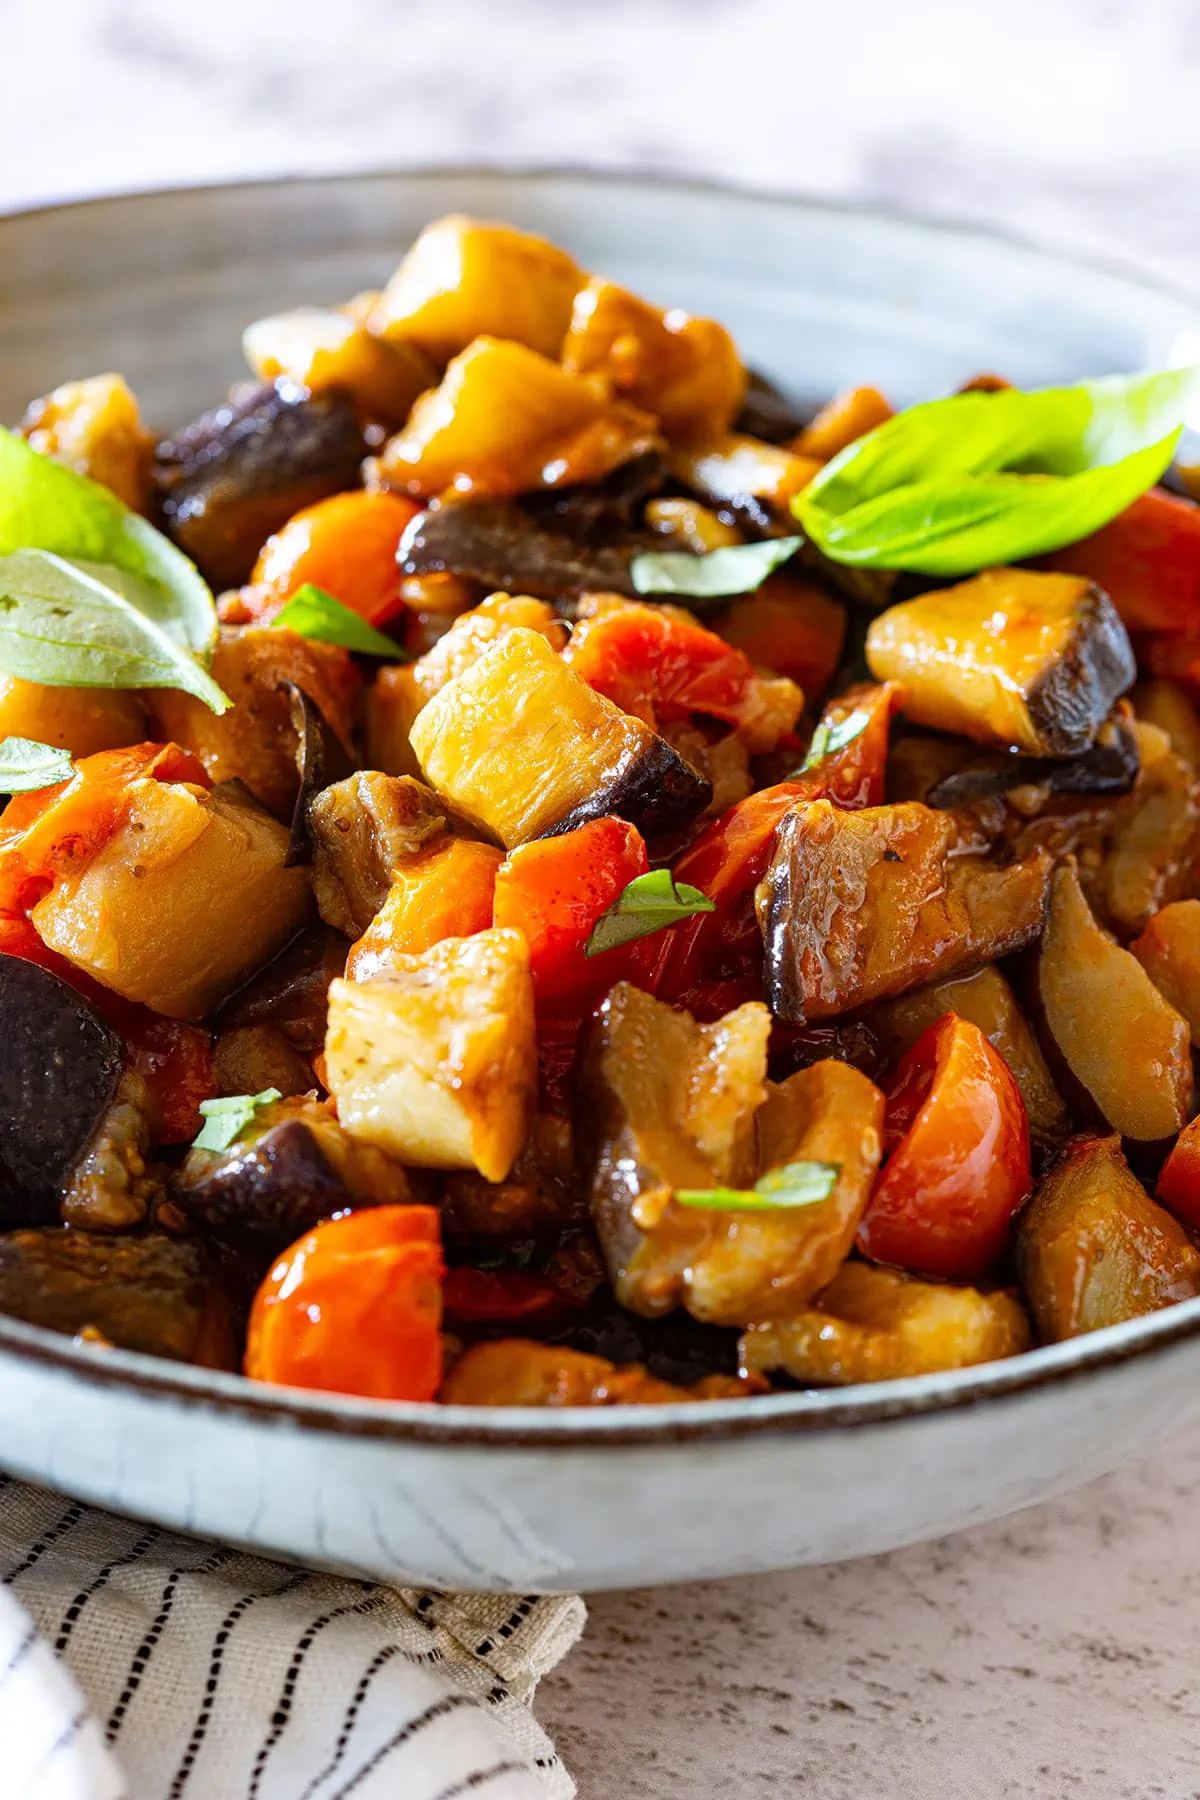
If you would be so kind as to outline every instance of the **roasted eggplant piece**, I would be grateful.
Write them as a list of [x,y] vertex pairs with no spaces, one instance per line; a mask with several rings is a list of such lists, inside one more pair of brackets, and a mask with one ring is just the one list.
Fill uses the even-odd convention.
[[1136,663],[1126,630],[1108,596],[1081,577],[1002,567],[889,608],[871,624],[866,641],[867,661],[875,678],[898,680],[905,689],[904,712],[916,723],[981,741],[1008,745],[1035,757],[1078,756],[1089,748],[1114,703],[1136,678]]
[[153,1095],[142,1076],[130,1068],[123,1074],[117,1092],[64,1185],[61,1207],[61,1221],[70,1227],[94,1231],[123,1231],[144,1223],[164,1196],[163,1176],[150,1168],[148,1159],[154,1136],[152,1124],[156,1111]]
[[334,390],[351,395],[362,417],[394,426],[401,424],[420,393],[437,384],[438,368],[415,344],[402,338],[386,339],[369,332],[351,308],[335,309],[308,307],[262,318],[245,329],[241,340],[246,361],[260,381],[273,384],[281,378],[312,395]]
[[1200,1043],[1200,900],[1188,899],[1169,904],[1151,918],[1139,936],[1129,947],[1161,994],[1188,1023],[1194,1045]]
[[64,748],[77,758],[147,740],[146,714],[140,696],[130,691],[43,685],[0,673],[0,737],[22,737]]
[[45,943],[104,986],[176,1019],[201,1019],[300,928],[312,905],[307,873],[285,868],[289,833],[246,796],[231,788],[211,790],[146,778],[130,783],[130,804],[124,820],[91,859],[60,875],[51,891],[32,909],[32,922]]
[[34,449],[102,484],[133,510],[143,514],[148,508],[150,468],[153,439],[142,423],[137,400],[122,376],[108,373],[64,384],[31,404],[18,428]]
[[1200,1294],[1200,1255],[1182,1226],[1146,1193],[1127,1166],[1117,1137],[1075,1139],[1040,1185],[1018,1222],[1017,1257],[1020,1279],[1041,1339],[1054,1342],[1137,1317]]
[[1024,1100],[1032,1134],[1039,1140],[1062,1139],[1070,1128],[1069,1115],[1032,1030],[1021,1011],[1011,987],[997,967],[990,966],[911,991],[895,999],[885,1001],[870,1015],[870,1025],[893,1063],[906,1053],[928,1027],[950,1011],[977,1026],[1010,1068]]
[[311,697],[295,684],[288,684],[287,688],[291,725],[297,736],[296,762],[299,784],[291,819],[287,867],[306,865],[314,861],[315,843],[310,820],[310,810],[313,802],[326,788],[349,777],[354,767],[354,761]]
[[158,443],[152,475],[164,527],[216,589],[245,583],[265,540],[301,508],[358,484],[359,467],[366,449],[351,396],[339,390],[309,396],[287,382],[255,388],[201,416],[173,438]]
[[806,426],[809,415],[794,403],[771,380],[754,370],[750,369],[740,411],[733,423],[734,434],[751,437],[772,445],[783,444],[796,437]]
[[[344,938],[318,923],[306,927],[225,1002],[217,1016],[217,1029],[223,1032],[268,1025],[282,1034],[299,1054],[309,1058],[323,1047],[326,1029],[328,990],[332,981],[344,973],[347,946]],[[262,1087],[243,1086],[231,1091],[258,1092]],[[262,1084],[283,1086],[278,1081]]]
[[412,664],[386,666],[380,670],[367,695],[365,731],[366,766],[392,775],[420,777],[420,768],[410,742],[411,728],[427,697],[419,684]]
[[386,900],[395,868],[446,831],[446,817],[435,793],[416,780],[365,771],[324,788],[309,805],[308,822],[313,844],[313,885],[319,911],[326,924],[355,939],[364,932]]
[[829,461],[861,437],[883,425],[895,415],[893,409],[884,395],[875,387],[864,385],[843,390],[826,403],[796,438],[790,447],[800,454],[817,458],[823,462]]
[[835,1016],[1015,951],[1038,935],[1044,916],[1052,861],[1044,851],[1002,866],[981,855],[964,854],[955,817],[912,802],[848,812],[822,800],[798,804],[778,825],[774,857],[755,898],[765,949],[765,974],[772,1007],[779,1017],[799,1023]]
[[516,628],[442,689],[417,716],[410,737],[426,780],[477,828],[499,839],[509,849],[537,837],[570,830],[592,818],[614,814],[637,826],[647,838],[676,828],[706,808],[712,789],[663,739],[578,679],[539,633]]
[[67,1335],[93,1334],[109,1345],[171,1359],[227,1368],[233,1366],[231,1323],[204,1247],[194,1240],[179,1240],[158,1232],[109,1238],[72,1229],[21,1230],[0,1237],[0,1313]]
[[5,1052],[0,1061],[0,1228],[57,1223],[61,1193],[114,1099],[125,1063],[125,1044],[89,1002],[57,976],[24,958],[4,954],[0,959],[0,1015],[4,1020]]
[[564,1232],[581,1226],[587,1219],[586,1193],[576,1168],[571,1127],[567,1120],[548,1114],[535,1116],[528,1138],[506,1179],[491,1183],[475,1172],[452,1172],[446,1176],[441,1199],[442,1232],[447,1243],[470,1244],[556,1239]]
[[516,628],[537,632],[558,653],[567,645],[568,629],[547,602],[527,595],[497,592],[455,618],[433,646],[411,666],[413,681],[424,701],[431,698],[452,679],[468,670],[490,647]]
[[1138,719],[1155,726],[1166,735],[1173,750],[1194,775],[1200,776],[1200,717],[1184,689],[1177,682],[1166,679],[1151,679],[1137,684],[1131,696],[1134,710]]
[[262,1260],[277,1254],[328,1216],[359,1206],[407,1204],[412,1198],[403,1167],[370,1145],[356,1141],[339,1125],[328,1105],[306,1098],[277,1102],[257,1116],[255,1134],[221,1152],[192,1148],[171,1188],[171,1200],[194,1224],[218,1242]]
[[1127,702],[1121,702],[1099,727],[1093,744],[1078,756],[1064,758],[1034,757],[1012,749],[969,757],[935,783],[924,796],[929,805],[942,809],[955,809],[995,795],[1014,794],[1016,790],[1037,790],[1047,798],[1070,794],[1122,795],[1134,788],[1142,763],[1140,739]]
[[[285,1097],[306,1094],[314,1087],[312,1064],[292,1043],[282,1030],[272,1024],[251,1024],[220,1032],[213,1046],[213,1078],[217,1093],[223,1096],[253,1095],[274,1087]],[[320,1035],[323,1040],[323,1022]]]
[[1141,931],[1154,913],[1171,902],[1196,892],[1196,865],[1200,847],[1200,784],[1191,768],[1171,747],[1168,737],[1156,727],[1141,723],[1137,726],[1142,752],[1142,771],[1130,802],[1116,812],[1100,882],[1101,904],[1114,927],[1126,937]]
[[748,1373],[782,1370],[802,1385],[846,1385],[903,1378],[978,1365],[1019,1354],[1031,1346],[1030,1324],[1019,1301],[1011,1293],[925,1282],[896,1271],[853,1261],[846,1263],[813,1307],[790,1318],[754,1324],[741,1337],[741,1367]]
[[394,958],[386,980],[367,982],[335,981],[331,987],[326,1052],[327,1081],[343,1125],[350,1135],[417,1166],[476,1169],[493,1182],[507,1177],[526,1138],[536,1092],[537,1064],[529,954],[524,938],[515,931],[489,929],[469,938],[449,938],[421,955]]
[[1065,1076],[1091,1101],[1101,1117],[1123,1137],[1152,1143],[1176,1134],[1191,1116],[1193,1085],[1189,1025],[1158,990],[1138,960],[1097,923],[1084,896],[1074,867],[1068,862],[1054,872],[1045,929],[1036,962],[1035,986],[1041,1019]]
[[558,600],[595,592],[615,592],[631,598],[638,597],[630,573],[631,550],[610,545],[589,546],[562,532],[536,525],[527,511],[508,501],[436,500],[412,522],[401,543],[401,572],[407,576],[448,573],[482,583],[490,589]]
[[766,1383],[754,1378],[719,1374],[705,1376],[689,1389],[656,1378],[640,1364],[618,1367],[606,1359],[565,1347],[512,1338],[474,1345],[454,1364],[443,1382],[439,1397],[444,1404],[542,1406],[550,1407],[650,1404],[749,1396],[766,1391]]

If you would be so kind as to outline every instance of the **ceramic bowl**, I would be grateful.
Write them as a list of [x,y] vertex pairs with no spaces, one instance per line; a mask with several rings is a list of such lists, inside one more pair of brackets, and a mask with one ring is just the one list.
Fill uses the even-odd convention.
[[[710,1577],[849,1558],[952,1531],[1052,1496],[1140,1452],[1200,1411],[1200,1301],[980,1370],[858,1388],[693,1406],[552,1411],[417,1407],[295,1393],[121,1352],[104,1352],[0,1319],[0,1465],[70,1496],[305,1563],[404,1582],[512,1590],[589,1589]],[[211,403],[238,374],[240,329],[267,309],[339,298],[380,283],[426,220],[456,210],[510,220],[564,242],[587,268],[603,270],[656,300],[717,315],[734,329],[747,360],[807,399],[854,381],[875,382],[902,403],[949,389],[985,369],[1030,385],[1167,361],[1197,325],[1189,304],[1132,279],[971,232],[781,200],[652,182],[559,175],[441,172],[299,181],[104,200],[0,220],[0,419],[18,417],[29,398],[70,377],[112,368],[127,373],[154,422],[176,425]]]

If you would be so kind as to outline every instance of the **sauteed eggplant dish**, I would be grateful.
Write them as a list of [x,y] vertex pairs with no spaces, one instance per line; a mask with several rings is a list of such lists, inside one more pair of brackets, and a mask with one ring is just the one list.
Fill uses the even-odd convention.
[[659,307],[515,229],[451,216],[425,230],[382,291],[257,320],[243,339],[251,378],[191,425],[156,439],[120,374],[69,381],[0,440],[0,1111],[0,1312],[74,1336],[305,1388],[420,1401],[561,1406],[710,1399],[918,1375],[1000,1359],[1200,1295],[1200,1135],[1192,1060],[1200,1019],[1200,519],[1176,454],[1194,372],[1170,369],[1024,393],[992,374],[900,413],[865,385],[805,416],[743,360],[722,324]]

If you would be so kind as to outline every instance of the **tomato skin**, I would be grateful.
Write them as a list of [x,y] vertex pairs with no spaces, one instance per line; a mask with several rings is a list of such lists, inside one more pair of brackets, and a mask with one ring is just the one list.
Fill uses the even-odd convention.
[[448,1269],[443,1285],[443,1302],[448,1325],[455,1326],[519,1323],[564,1309],[564,1297],[561,1290],[543,1276],[519,1269],[484,1270],[468,1267]]
[[387,491],[355,490],[336,494],[300,510],[265,543],[240,602],[251,617],[268,622],[301,586],[313,582],[372,624],[380,624],[401,610],[401,577],[396,554],[403,533],[420,508],[411,500]]
[[1155,1195],[1176,1217],[1191,1227],[1200,1229],[1200,1116],[1189,1123],[1179,1135],[1160,1172]]
[[749,690],[756,677],[747,656],[701,625],[654,607],[633,604],[587,619],[578,625],[564,655],[576,674],[590,686],[655,729],[698,712],[735,726],[742,722]]
[[847,627],[847,609],[801,578],[777,571],[768,577],[755,593],[734,601],[720,621],[720,635],[756,665],[796,681],[809,701],[819,697],[831,682],[841,660]]
[[370,1207],[331,1219],[293,1244],[276,1262],[256,1293],[251,1311],[244,1368],[250,1378],[279,1384],[386,1399],[431,1401],[441,1381],[441,1280],[444,1272],[437,1209],[423,1206]]
[[391,889],[382,909],[351,949],[345,965],[346,979],[364,981],[384,976],[396,956],[420,954],[449,937],[470,936],[491,927],[496,876],[504,853],[490,844],[449,837],[420,852],[394,871]]
[[649,870],[645,843],[636,828],[617,818],[605,816],[560,836],[536,840],[513,850],[496,874],[493,925],[520,930],[529,945],[536,1006],[540,1016],[579,1017],[618,981],[626,978],[643,986],[661,950],[662,932],[589,958],[585,948],[594,926],[632,881]]
[[892,1151],[877,1181],[857,1236],[858,1248],[868,1257],[922,1275],[969,1282],[982,1276],[1008,1246],[1012,1218],[1031,1190],[1029,1127],[1024,1104],[1012,1073],[976,1026],[950,1012],[927,1029],[897,1065],[888,1093],[884,1143]]
[[1127,627],[1134,632],[1162,632],[1195,636],[1200,630],[1200,507],[1157,488],[1145,493],[1101,530],[1045,559],[1049,567],[1086,576],[1108,593]]

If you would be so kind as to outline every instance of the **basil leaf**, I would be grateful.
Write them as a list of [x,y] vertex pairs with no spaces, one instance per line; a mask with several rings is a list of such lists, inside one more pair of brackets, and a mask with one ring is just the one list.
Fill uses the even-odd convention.
[[199,1109],[205,1121],[193,1143],[193,1147],[216,1151],[224,1150],[233,1145],[254,1119],[258,1111],[282,1098],[279,1090],[273,1087],[252,1095],[231,1096],[201,1101]]
[[1197,370],[1178,369],[1090,381],[1064,388],[967,393],[909,408],[846,448],[794,499],[792,510],[813,542],[832,560],[857,566],[908,570],[932,576],[962,576],[992,565],[1022,560],[1072,543],[1105,525],[1157,480],[1170,464]]
[[708,1210],[753,1211],[791,1210],[818,1204],[828,1198],[835,1188],[840,1172],[840,1164],[815,1161],[798,1161],[774,1169],[759,1179],[751,1190],[726,1188],[676,1190],[675,1199],[684,1206]]
[[0,741],[0,793],[11,795],[40,789],[69,780],[74,773],[73,760],[69,751],[34,740],[16,736],[9,736]]
[[304,583],[287,601],[281,610],[270,621],[272,627],[289,629],[307,638],[328,642],[360,653],[404,661],[410,660],[408,653],[392,639],[374,628],[358,614],[314,583]]
[[634,588],[641,594],[674,594],[701,599],[729,597],[754,592],[772,571],[791,558],[804,541],[798,535],[739,545],[727,546],[702,554],[687,552],[644,552],[633,558],[629,570]]
[[216,638],[217,618],[212,593],[193,564],[165,536],[102,485],[32,449],[19,435],[0,428],[0,556],[36,548],[73,561],[102,564],[135,578],[140,585],[139,608],[172,638],[201,656],[208,652]]
[[810,772],[828,757],[843,749],[863,732],[870,722],[870,713],[863,709],[856,709],[831,725],[823,720],[817,725],[804,761],[796,773],[801,774]]
[[25,680],[51,685],[118,688],[171,687],[191,693],[219,714],[232,704],[190,651],[142,606],[143,584],[125,572],[100,565],[72,561],[47,551],[25,549],[0,557],[0,669]]
[[617,900],[596,923],[586,943],[585,954],[590,957],[639,939],[681,919],[715,910],[715,903],[699,890],[685,883],[676,883],[668,869],[660,869],[637,877],[629,883]]

